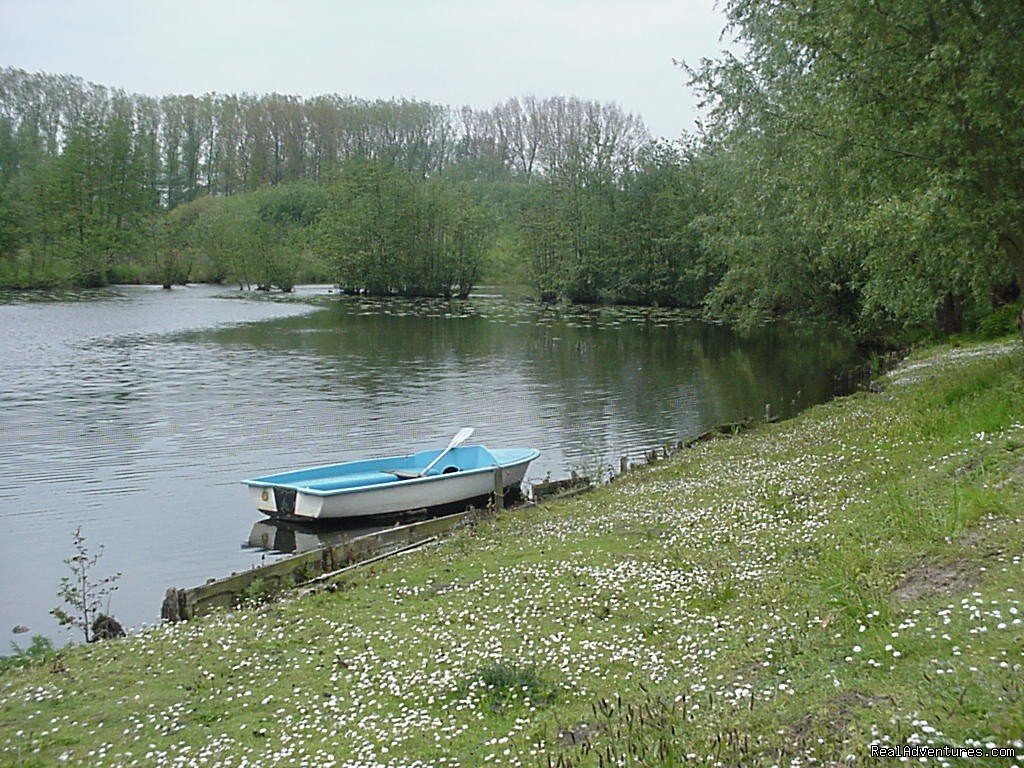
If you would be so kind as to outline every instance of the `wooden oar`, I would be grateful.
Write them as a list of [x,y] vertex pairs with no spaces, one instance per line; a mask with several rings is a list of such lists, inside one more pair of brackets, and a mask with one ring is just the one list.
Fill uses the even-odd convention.
[[452,439],[446,448],[423,470],[419,474],[420,477],[426,476],[429,471],[451,450],[461,444],[472,435],[474,429],[470,427],[465,427],[460,430]]

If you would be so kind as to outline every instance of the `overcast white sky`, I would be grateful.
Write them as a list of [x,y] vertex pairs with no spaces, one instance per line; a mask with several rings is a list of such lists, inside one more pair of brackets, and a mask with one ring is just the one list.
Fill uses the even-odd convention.
[[693,127],[696,101],[674,59],[695,63],[702,57],[715,56],[727,43],[720,39],[725,17],[710,0],[360,0],[0,0],[0,64],[29,70],[73,74],[97,83],[155,96],[171,93],[286,93],[307,96],[332,92],[370,98],[405,97],[485,109],[511,96],[576,96],[615,103],[642,116],[653,134],[672,138]]

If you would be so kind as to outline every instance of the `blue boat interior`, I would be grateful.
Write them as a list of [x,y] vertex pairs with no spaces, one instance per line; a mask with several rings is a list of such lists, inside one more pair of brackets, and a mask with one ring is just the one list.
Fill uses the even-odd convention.
[[[246,484],[260,486],[283,486],[318,494],[328,493],[398,482],[423,480],[420,474],[442,451],[435,449],[402,456],[373,459],[309,468],[260,477],[245,481]],[[479,445],[455,447],[428,471],[427,478],[458,472],[484,469],[514,464],[536,457],[533,449],[497,449],[493,451]]]

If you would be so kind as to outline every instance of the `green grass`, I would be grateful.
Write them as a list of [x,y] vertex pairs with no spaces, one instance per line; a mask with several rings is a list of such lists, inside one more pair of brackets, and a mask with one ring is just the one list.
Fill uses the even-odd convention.
[[40,635],[34,635],[26,647],[22,647],[16,643],[11,642],[11,654],[6,656],[0,656],[0,674],[10,669],[25,668],[40,665],[55,658],[58,653],[48,638]]
[[548,507],[513,511],[456,535],[442,546],[369,568],[331,592],[227,612],[188,624],[158,628],[123,641],[80,648],[0,674],[0,765],[161,765],[612,766],[868,764],[871,743],[1024,746],[1024,604],[1024,354],[1015,343],[925,350],[888,377],[883,394],[857,394],[815,408],[790,421],[710,441],[583,497]]

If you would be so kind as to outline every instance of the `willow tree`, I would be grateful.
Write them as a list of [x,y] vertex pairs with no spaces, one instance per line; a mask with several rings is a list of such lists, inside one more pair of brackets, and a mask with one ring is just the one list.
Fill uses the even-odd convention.
[[360,161],[347,162],[336,181],[328,188],[319,224],[317,241],[321,252],[335,267],[338,285],[347,291],[381,295],[465,297],[475,284],[490,231],[489,218],[461,184],[446,181],[443,176],[428,180],[393,165],[390,161]]
[[[1024,122],[1020,119],[1024,93],[1024,50],[1018,38],[1024,23],[1024,4],[973,0],[791,0],[762,3],[734,0],[727,5],[729,19],[747,52],[741,57],[706,63],[691,74],[712,105],[709,136],[723,148],[739,143],[756,161],[738,194],[749,203],[731,222],[738,234],[757,230],[755,197],[779,188],[776,213],[792,231],[818,234],[795,239],[812,253],[779,253],[783,263],[840,254],[856,267],[861,313],[910,322],[937,315],[970,296],[981,303],[1013,281],[1024,287]],[[729,270],[753,273],[756,291],[773,278],[752,250],[736,249]]]
[[616,106],[572,98],[554,97],[529,107],[537,111],[536,122],[542,130],[543,141],[538,145],[531,172],[539,176],[525,202],[522,220],[522,240],[537,292],[544,299],[564,298],[578,303],[617,298],[616,263],[622,256],[622,227],[618,218],[624,178],[635,169],[639,150],[650,140],[642,120]]

